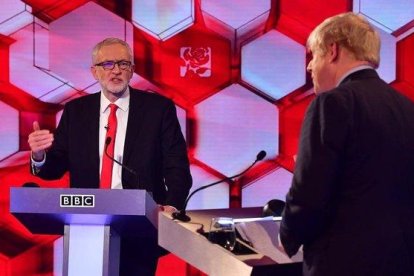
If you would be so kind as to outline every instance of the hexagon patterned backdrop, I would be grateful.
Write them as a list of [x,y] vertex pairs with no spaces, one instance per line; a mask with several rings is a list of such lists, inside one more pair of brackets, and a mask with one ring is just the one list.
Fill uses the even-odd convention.
[[[67,187],[68,175],[58,181],[40,181],[29,174],[27,135],[32,131],[32,121],[38,120],[42,128],[55,129],[65,103],[74,98],[97,92],[100,88],[89,72],[91,48],[99,41],[108,36],[122,38],[133,46],[136,69],[131,83],[134,87],[155,92],[170,98],[176,103],[179,120],[187,142],[194,184],[192,190],[227,176],[236,174],[252,163],[260,149],[267,152],[266,158],[241,178],[223,183],[194,195],[189,204],[190,209],[262,206],[272,198],[283,199],[290,185],[301,123],[307,106],[313,98],[312,83],[306,71],[307,59],[305,43],[310,31],[327,17],[346,11],[353,11],[364,15],[379,31],[382,41],[380,75],[401,93],[414,100],[414,2],[410,0],[337,0],[333,1],[313,0],[98,0],[91,1],[81,0],[62,1],[57,0],[0,0],[0,257],[0,276],[19,275],[53,275],[53,242],[57,236],[33,235],[9,213],[9,188],[28,182],[37,182],[43,187]],[[184,269],[180,275],[194,271]],[[170,258],[169,263],[180,261]],[[159,268],[158,275],[164,274]]]

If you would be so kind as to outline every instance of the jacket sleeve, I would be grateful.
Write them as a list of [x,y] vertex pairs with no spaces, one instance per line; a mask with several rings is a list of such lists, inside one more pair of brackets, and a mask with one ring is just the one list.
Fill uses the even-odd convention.
[[179,209],[183,208],[184,202],[187,197],[192,184],[192,179],[189,168],[189,161],[187,155],[186,145],[178,120],[175,106],[171,100],[169,103],[163,115],[161,132],[162,142],[161,141],[162,148],[163,162],[162,166],[165,183],[167,187],[167,192],[166,205],[170,205]]
[[57,128],[54,135],[54,140],[50,149],[46,153],[46,160],[44,164],[39,168],[35,170],[32,169],[32,173],[41,178],[47,180],[51,180],[60,179],[68,169],[68,157],[67,128],[69,117],[67,107],[65,106],[61,119]]
[[340,175],[341,162],[343,162],[343,152],[347,137],[349,118],[346,106],[338,95],[338,91],[320,94],[311,104],[306,113],[301,132],[298,156],[291,187],[286,197],[286,203],[280,229],[280,237],[286,252],[289,256],[295,255],[300,246],[312,242],[325,230],[331,215],[335,208],[335,198],[338,187],[336,185]]

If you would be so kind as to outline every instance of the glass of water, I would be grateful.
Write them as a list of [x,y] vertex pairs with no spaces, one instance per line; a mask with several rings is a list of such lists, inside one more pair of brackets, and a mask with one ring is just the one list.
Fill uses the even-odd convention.
[[211,242],[219,245],[230,251],[234,249],[236,242],[235,226],[232,218],[224,217],[216,217],[212,218],[208,238]]

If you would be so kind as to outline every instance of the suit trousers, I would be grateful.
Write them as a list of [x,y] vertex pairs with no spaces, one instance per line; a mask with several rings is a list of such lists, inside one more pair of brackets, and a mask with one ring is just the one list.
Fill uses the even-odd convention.
[[153,237],[122,237],[120,244],[120,276],[135,276],[140,275],[147,276],[151,276],[155,275],[157,266],[158,258],[168,253],[169,252],[159,246],[158,245],[157,237],[156,235]]

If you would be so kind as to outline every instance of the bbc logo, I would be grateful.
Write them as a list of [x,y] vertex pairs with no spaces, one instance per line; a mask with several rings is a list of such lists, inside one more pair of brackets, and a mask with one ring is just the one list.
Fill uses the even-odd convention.
[[93,195],[76,195],[70,194],[72,195],[66,195],[62,194],[61,196],[60,194],[60,207],[94,207],[95,205],[95,196]]

